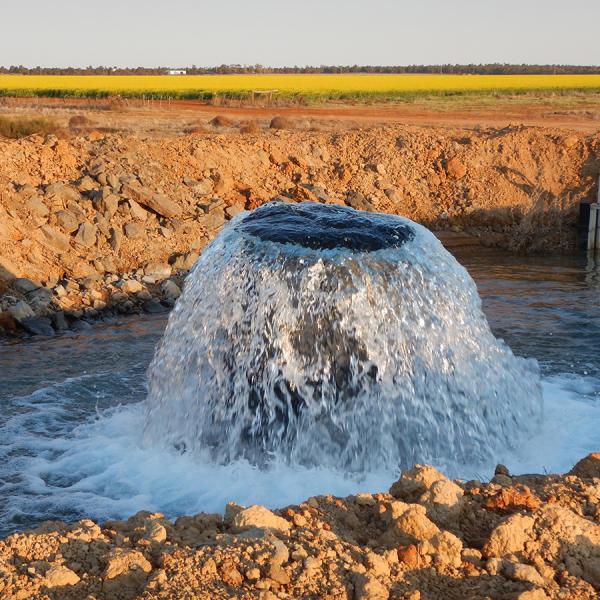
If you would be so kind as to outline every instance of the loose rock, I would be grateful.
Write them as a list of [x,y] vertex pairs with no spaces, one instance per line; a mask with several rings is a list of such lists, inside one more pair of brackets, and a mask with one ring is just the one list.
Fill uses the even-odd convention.
[[80,580],[79,576],[73,571],[64,566],[52,566],[46,573],[44,578],[45,580],[45,584],[50,588],[69,586],[77,584]]

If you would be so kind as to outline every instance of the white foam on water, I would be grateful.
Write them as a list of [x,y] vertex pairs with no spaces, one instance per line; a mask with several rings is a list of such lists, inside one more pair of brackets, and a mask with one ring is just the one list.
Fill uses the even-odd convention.
[[19,469],[25,478],[24,489],[14,490],[19,494],[9,501],[14,511],[39,516],[54,512],[84,514],[101,519],[123,517],[142,509],[159,510],[171,515],[222,511],[227,502],[256,503],[275,506],[298,502],[311,495],[322,493],[346,495],[358,489],[380,490],[389,483],[389,474],[370,474],[350,479],[343,474],[316,468],[311,469],[295,468],[274,464],[265,472],[241,460],[229,465],[216,465],[202,461],[201,457],[178,453],[161,447],[153,448],[143,444],[141,434],[144,416],[143,403],[108,410],[93,421],[77,426],[72,432],[53,439],[28,437],[27,450],[30,456],[19,458]]
[[[144,402],[110,409],[75,427],[65,418],[71,407],[58,399],[61,394],[54,394],[55,402],[37,398],[43,409],[11,418],[3,429],[5,457],[0,468],[0,476],[5,482],[19,476],[21,480],[5,498],[3,521],[21,515],[31,519],[91,517],[97,519],[124,518],[142,509],[161,511],[171,517],[203,511],[222,512],[226,503],[232,501],[247,505],[256,503],[276,508],[300,502],[313,495],[328,494],[342,496],[364,491],[385,491],[398,476],[398,472],[374,472],[350,477],[334,469],[304,468],[274,463],[268,470],[260,470],[245,462],[238,461],[229,465],[215,465],[197,455],[179,453],[160,447],[149,447],[143,443]],[[497,456],[515,473],[566,472],[580,458],[600,447],[600,380],[572,375],[561,375],[544,379],[545,414],[541,429],[516,451]],[[492,477],[494,464],[462,465],[445,463],[436,465],[453,477]],[[12,447],[23,455],[7,461],[6,454]],[[48,427],[49,413],[53,423]]]
[[600,450],[600,380],[593,377],[586,377],[570,374],[560,374],[543,379],[544,409],[543,427],[520,448],[499,458],[505,461],[512,473],[565,473],[579,460],[591,452]]

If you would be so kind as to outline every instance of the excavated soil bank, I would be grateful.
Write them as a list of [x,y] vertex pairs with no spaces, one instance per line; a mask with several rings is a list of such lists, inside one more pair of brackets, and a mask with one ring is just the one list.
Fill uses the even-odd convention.
[[12,332],[26,319],[41,317],[48,320],[28,327],[31,332],[64,328],[74,319],[104,311],[125,312],[165,310],[178,295],[183,278],[199,254],[229,217],[274,199],[290,202],[310,200],[403,215],[434,229],[448,246],[481,244],[520,251],[571,250],[576,246],[577,204],[595,200],[597,175],[600,171],[600,134],[587,135],[550,129],[519,127],[475,131],[390,126],[338,132],[272,130],[240,135],[237,131],[156,138],[97,133],[64,139],[52,136],[0,141],[0,295],[0,327]]
[[74,524],[51,521],[30,532],[15,534],[0,542],[0,595],[5,599],[178,599],[298,599],[355,600],[419,599],[594,600],[600,591],[600,454],[592,454],[578,463],[568,475],[512,475],[500,464],[491,482],[450,480],[430,466],[418,466],[404,472],[387,493],[358,495],[341,498],[322,496],[309,498],[306,502],[274,511],[258,506],[244,507],[229,503],[223,515],[203,513],[168,521],[159,513],[140,512],[126,521],[112,521],[99,525],[87,519]]

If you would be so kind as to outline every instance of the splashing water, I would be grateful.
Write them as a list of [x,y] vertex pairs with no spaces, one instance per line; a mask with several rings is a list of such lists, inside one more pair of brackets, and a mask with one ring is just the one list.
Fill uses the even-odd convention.
[[171,447],[225,464],[241,458],[260,466],[273,462],[364,472],[375,469],[391,469],[419,462],[482,462],[515,445],[541,422],[542,398],[537,362],[517,357],[490,332],[473,279],[425,228],[400,217],[358,212],[348,208],[307,203],[297,205],[273,203],[236,217],[203,253],[190,274],[150,368],[144,437],[146,445]]

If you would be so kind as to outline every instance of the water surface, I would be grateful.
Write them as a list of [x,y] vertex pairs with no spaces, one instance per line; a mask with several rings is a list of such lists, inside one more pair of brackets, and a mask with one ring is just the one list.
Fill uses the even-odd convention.
[[[344,495],[361,490],[379,491],[390,485],[397,473],[370,473],[359,480],[318,469],[302,471],[276,465],[271,472],[260,472],[243,463],[218,468],[193,458],[154,448],[143,448],[140,443],[145,393],[145,373],[166,323],[166,317],[160,315],[95,326],[90,330],[52,338],[0,343],[0,535],[32,526],[41,520],[58,518],[72,520],[85,516],[102,519],[128,516],[140,509],[161,510],[170,516],[201,511],[220,511],[228,500],[277,506],[297,502],[313,494],[330,492]],[[518,355],[537,358],[543,374],[545,410],[543,427],[527,444],[496,458],[516,471],[543,472],[563,471],[588,452],[600,449],[600,266],[582,257],[515,257],[484,250],[458,256],[476,281],[486,314],[496,336],[503,338]],[[489,477],[494,465],[441,465],[455,475]]]

